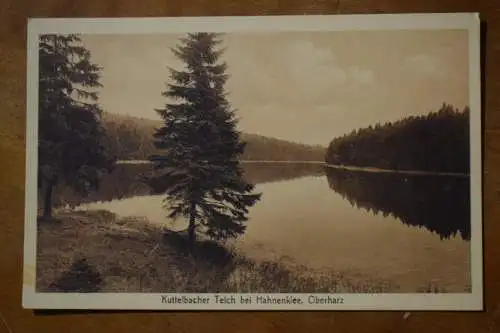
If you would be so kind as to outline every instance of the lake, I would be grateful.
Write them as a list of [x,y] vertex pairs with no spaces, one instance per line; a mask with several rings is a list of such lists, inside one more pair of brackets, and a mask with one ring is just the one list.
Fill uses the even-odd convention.
[[[246,233],[233,244],[249,257],[266,259],[284,257],[296,263],[320,269],[325,268],[391,281],[399,286],[401,292],[413,292],[430,284],[439,286],[449,292],[465,292],[470,284],[469,241],[470,235],[469,177],[415,175],[339,170],[316,165],[298,164],[253,164],[245,165],[246,176],[262,194],[262,199],[251,209]],[[148,186],[139,181],[139,176],[148,170],[149,165],[121,165],[104,180],[100,190],[84,199],[63,190],[59,203],[78,205],[85,209],[105,209],[122,216],[142,216],[157,224],[182,229],[187,225],[166,220],[161,203],[163,196],[152,193]]]

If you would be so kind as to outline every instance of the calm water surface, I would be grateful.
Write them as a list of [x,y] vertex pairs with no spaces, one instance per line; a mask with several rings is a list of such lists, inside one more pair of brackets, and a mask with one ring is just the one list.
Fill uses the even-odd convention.
[[[247,232],[235,244],[249,256],[257,258],[287,257],[299,264],[304,264],[314,268],[326,268],[362,274],[379,279],[389,280],[400,286],[400,291],[413,292],[430,283],[438,285],[450,292],[463,292],[469,284],[469,245],[470,229],[468,185],[468,178],[425,176],[413,176],[332,170],[305,170],[301,167],[253,166],[248,173],[256,184],[256,190],[263,193],[261,201],[251,209]],[[105,209],[122,216],[145,216],[153,223],[166,224],[170,227],[184,229],[186,224],[167,221],[161,202],[164,197],[140,192],[124,195],[123,191],[107,188],[106,201],[89,203],[82,206],[88,209]]]

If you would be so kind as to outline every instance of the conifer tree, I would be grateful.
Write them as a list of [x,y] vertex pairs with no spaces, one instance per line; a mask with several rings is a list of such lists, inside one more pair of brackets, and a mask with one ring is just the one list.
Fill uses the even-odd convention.
[[150,157],[157,173],[153,183],[156,189],[166,194],[165,207],[169,212],[169,218],[185,217],[188,221],[188,237],[191,250],[196,238],[196,233],[201,232],[213,239],[220,240],[237,237],[245,231],[248,211],[260,198],[261,194],[253,193],[254,187],[243,179],[243,171],[239,161],[245,145],[241,140],[234,111],[227,100],[224,86],[228,77],[226,73],[227,64],[219,60],[224,50],[218,48],[221,41],[216,33],[190,33],[171,51],[186,65],[180,70],[169,68],[172,81],[162,95],[168,99],[165,108],[156,110],[164,120],[164,126],[158,129],[154,136],[155,147],[163,153]]
[[101,68],[91,62],[90,53],[81,43],[79,35],[41,35],[39,41],[39,101],[38,166],[38,185],[43,197],[43,218],[52,218],[52,193],[54,188],[58,183],[63,182],[79,191],[84,193],[98,186],[101,173],[108,171],[112,163],[106,156],[102,143],[104,135],[104,130],[100,121],[101,109],[97,103],[100,74]]

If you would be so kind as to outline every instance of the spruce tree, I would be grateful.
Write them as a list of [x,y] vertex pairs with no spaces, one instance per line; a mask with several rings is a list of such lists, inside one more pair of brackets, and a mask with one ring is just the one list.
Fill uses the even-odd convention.
[[85,193],[98,186],[100,175],[109,170],[112,163],[107,157],[102,144],[104,132],[100,119],[101,109],[97,103],[98,97],[97,88],[102,87],[99,81],[101,68],[92,62],[90,58],[91,54],[82,44],[79,35],[41,35],[39,41],[39,122],[38,145],[38,188],[42,191],[43,203],[43,218],[52,218],[52,193],[54,188],[58,183],[62,182],[80,192]]
[[164,201],[165,208],[169,211],[169,218],[185,217],[188,221],[188,237],[191,250],[196,239],[196,233],[201,232],[213,239],[220,240],[237,237],[245,231],[248,211],[260,198],[261,194],[254,193],[254,186],[243,179],[243,170],[238,159],[244,151],[245,144],[240,139],[235,114],[226,97],[225,84],[228,77],[226,73],[227,64],[219,60],[224,50],[217,48],[221,41],[216,33],[191,33],[181,39],[179,44],[171,50],[186,65],[180,70],[169,68],[172,82],[167,85],[167,90],[161,94],[168,99],[165,108],[156,110],[164,120],[164,124],[154,135],[154,145],[161,153],[151,158],[157,174],[152,184],[167,196]]

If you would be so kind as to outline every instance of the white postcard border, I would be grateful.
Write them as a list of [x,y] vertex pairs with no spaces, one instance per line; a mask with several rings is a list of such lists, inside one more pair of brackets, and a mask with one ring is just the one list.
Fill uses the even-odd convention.
[[[28,26],[26,160],[26,175],[23,295],[22,302],[24,308],[35,309],[91,309],[136,310],[406,310],[428,310],[477,311],[483,309],[482,187],[482,156],[480,44],[479,14],[475,13],[441,13],[437,14],[368,14],[346,15],[212,17],[144,18],[90,18],[68,19],[39,18],[29,19]],[[36,293],[35,288],[37,233],[36,221],[37,207],[37,158],[38,116],[37,110],[38,92],[38,35],[45,33],[129,34],[180,33],[199,31],[228,32],[262,32],[368,30],[428,29],[460,29],[469,31],[469,69],[470,135],[471,227],[470,253],[471,271],[471,293],[455,294],[400,294],[178,294],[112,293]],[[208,297],[208,304],[165,303],[166,297]],[[259,296],[280,299],[284,297],[301,300],[303,304],[274,304],[256,303]],[[309,304],[310,295],[324,298],[328,297],[337,299],[336,304]],[[233,304],[216,302],[216,297],[235,297],[237,302]],[[252,297],[253,303],[241,303],[241,297]]]

